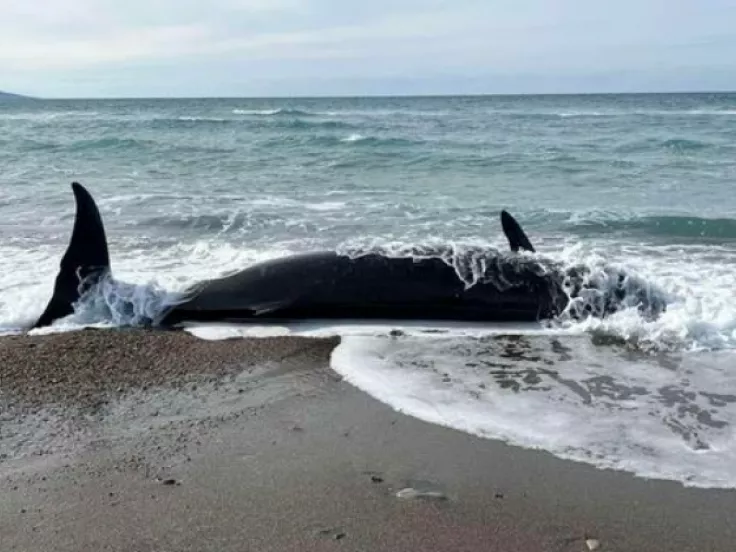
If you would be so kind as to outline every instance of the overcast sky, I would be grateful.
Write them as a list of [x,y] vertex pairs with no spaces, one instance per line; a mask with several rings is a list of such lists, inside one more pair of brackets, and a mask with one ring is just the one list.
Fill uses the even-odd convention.
[[48,97],[342,95],[385,94],[514,93],[736,89],[736,0],[619,0],[608,2],[587,0],[199,0],[0,0],[0,89]]

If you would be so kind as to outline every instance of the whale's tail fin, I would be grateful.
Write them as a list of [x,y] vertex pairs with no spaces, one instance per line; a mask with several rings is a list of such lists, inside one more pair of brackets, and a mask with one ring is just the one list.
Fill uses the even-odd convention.
[[89,192],[80,183],[74,182],[72,187],[76,203],[76,215],[70,242],[60,264],[60,269],[56,279],[52,297],[45,310],[33,327],[35,328],[51,325],[55,320],[73,313],[73,304],[81,297],[84,285],[92,283],[109,271],[110,265],[107,242],[103,222],[96,204]]
[[521,227],[514,217],[504,210],[501,211],[501,221],[503,230],[509,242],[510,247],[512,251],[516,252],[520,249],[532,252],[536,252],[530,241]]

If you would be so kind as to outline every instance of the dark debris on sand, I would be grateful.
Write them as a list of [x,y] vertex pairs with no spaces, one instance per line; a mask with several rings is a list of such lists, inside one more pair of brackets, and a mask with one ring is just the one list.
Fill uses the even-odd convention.
[[0,397],[5,406],[17,411],[52,405],[76,407],[85,410],[94,410],[104,405],[109,398],[124,394],[128,390],[162,386],[177,387],[187,383],[209,381],[236,374],[268,362],[279,362],[297,354],[313,354],[316,358],[327,359],[338,339],[317,339],[289,337],[206,341],[180,331],[126,330],[104,330],[90,329],[76,332],[38,336],[13,336],[0,338]]

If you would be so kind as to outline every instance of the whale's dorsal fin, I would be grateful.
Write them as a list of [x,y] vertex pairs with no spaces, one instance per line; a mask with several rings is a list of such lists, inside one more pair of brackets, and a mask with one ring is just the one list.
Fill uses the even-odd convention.
[[509,242],[510,247],[512,251],[516,252],[520,249],[535,253],[535,250],[525,233],[515,218],[506,211],[502,209],[501,216],[501,221],[503,230]]
[[60,264],[60,269],[57,276],[52,297],[44,312],[33,327],[36,328],[50,325],[55,320],[71,314],[73,310],[73,305],[80,297],[82,281],[89,282],[90,277],[99,277],[108,271],[110,267],[108,248],[103,222],[96,204],[89,192],[80,183],[74,182],[72,187],[76,203],[76,214],[70,242]]

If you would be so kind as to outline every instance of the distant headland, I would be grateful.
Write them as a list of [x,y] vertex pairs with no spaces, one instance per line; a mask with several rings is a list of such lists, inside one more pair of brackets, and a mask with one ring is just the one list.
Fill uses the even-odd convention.
[[23,100],[29,100],[34,98],[27,96],[0,91],[0,101]]

